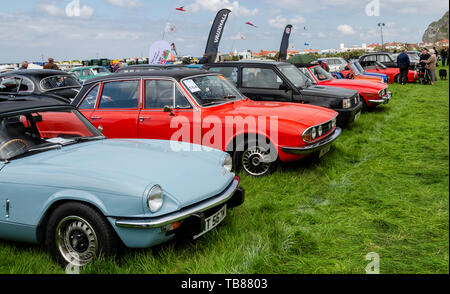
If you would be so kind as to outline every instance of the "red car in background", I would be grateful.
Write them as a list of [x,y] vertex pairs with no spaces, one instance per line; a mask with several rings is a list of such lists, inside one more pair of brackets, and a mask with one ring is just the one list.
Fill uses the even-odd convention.
[[344,79],[336,79],[328,72],[318,65],[298,68],[304,73],[314,82],[319,85],[338,87],[350,89],[358,91],[364,103],[364,108],[372,108],[377,106],[377,105],[389,103],[392,96],[392,94],[388,89],[387,83],[373,82],[366,80]]
[[[400,69],[398,68],[389,68],[381,63],[377,61],[364,61],[360,64],[366,72],[380,73],[388,76],[388,82],[391,83],[395,83],[393,82],[399,83],[400,73]],[[410,70],[409,69],[408,76],[408,82],[416,82],[418,78],[418,74],[416,71]]]
[[109,138],[130,138],[170,140],[174,143],[173,148],[177,148],[177,141],[193,143],[201,150],[201,145],[229,152],[232,157],[232,162],[236,171],[243,170],[251,176],[262,176],[275,171],[278,161],[287,162],[294,161],[315,153],[320,157],[330,150],[331,143],[339,137],[341,129],[335,125],[338,113],[333,110],[317,106],[282,102],[256,102],[244,97],[224,76],[202,70],[186,69],[188,70],[169,70],[123,73],[95,78],[85,82],[81,90],[72,103],[98,128]]

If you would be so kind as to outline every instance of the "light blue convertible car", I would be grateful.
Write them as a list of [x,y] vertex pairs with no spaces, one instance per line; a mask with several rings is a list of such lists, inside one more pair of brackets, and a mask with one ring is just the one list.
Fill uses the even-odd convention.
[[179,237],[197,238],[216,227],[225,217],[228,210],[242,204],[244,200],[244,190],[239,187],[239,178],[231,172],[231,157],[226,153],[212,149],[194,152],[191,144],[178,143],[174,152],[174,142],[153,140],[108,140],[83,116],[74,108],[49,98],[33,97],[11,101],[0,98],[0,239],[45,244],[60,264],[85,265],[98,255],[107,256],[112,255],[121,244],[133,248],[146,248]]

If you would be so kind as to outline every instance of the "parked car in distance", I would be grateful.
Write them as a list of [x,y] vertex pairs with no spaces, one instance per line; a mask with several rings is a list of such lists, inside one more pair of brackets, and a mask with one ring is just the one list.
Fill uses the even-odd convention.
[[383,83],[387,83],[387,77],[385,76],[382,77],[378,76],[371,75],[367,75],[360,71],[360,69],[354,64],[356,63],[348,63],[348,64],[345,69],[346,70],[341,71],[341,74],[347,79],[367,80],[369,81]]
[[203,66],[211,72],[220,73],[236,86],[245,96],[255,101],[276,101],[315,105],[332,109],[339,113],[337,125],[344,126],[352,122],[359,117],[362,105],[357,92],[352,90],[339,88],[315,85],[295,66],[289,63],[284,62],[260,61],[247,61],[243,62],[227,62],[210,64]]
[[[381,73],[387,75],[389,84],[390,83],[395,83],[393,82],[399,83],[400,77],[400,69],[398,68],[389,68],[382,64],[377,61],[366,61],[362,67],[363,67],[365,71],[373,73]],[[416,82],[418,78],[418,74],[416,71],[410,70],[409,69],[408,76],[408,82]]]
[[189,142],[229,152],[233,158],[233,165],[236,171],[242,170],[253,177],[264,176],[275,171],[279,161],[289,162],[301,159],[312,154],[322,156],[329,151],[332,143],[342,132],[336,125],[337,112],[317,106],[274,102],[257,102],[247,99],[221,75],[200,70],[188,70],[166,70],[116,74],[112,76],[97,78],[86,82],[73,103],[95,126],[101,128],[107,138],[145,138]]
[[388,85],[381,83],[362,80],[341,79],[337,79],[331,74],[318,65],[311,66],[306,66],[299,69],[315,83],[321,85],[351,89],[358,91],[359,94],[363,103],[363,108],[366,109],[375,107],[381,104],[386,104],[390,102],[392,94],[388,89]]
[[69,72],[79,79],[79,80],[83,82],[89,79],[99,76],[109,75],[112,74],[108,69],[102,66],[86,66],[84,67],[80,67],[72,68]]
[[355,66],[359,73],[365,76],[370,76],[379,77],[383,79],[383,83],[388,83],[389,81],[389,79],[387,75],[379,72],[374,72],[366,71],[361,65],[358,60],[353,60],[349,62],[351,63]]
[[81,85],[76,78],[64,71],[48,70],[21,70],[11,71],[0,75],[0,95],[12,95],[19,96],[35,94],[40,95],[49,95],[66,102],[66,103],[70,103],[79,91],[81,87]]
[[[122,244],[131,248],[147,248],[179,237],[196,239],[214,228],[225,218],[228,210],[243,204],[245,191],[239,187],[240,179],[231,172],[231,158],[227,153],[209,148],[196,151],[173,150],[170,141],[150,140],[107,140],[74,106],[43,97],[35,100],[0,101],[0,234],[0,239],[41,244],[45,244],[57,262],[64,266],[68,264],[85,265],[100,255],[108,256],[114,253]],[[184,143],[190,150],[193,145]]]
[[344,58],[340,57],[331,57],[329,58],[321,58],[318,60],[322,60],[326,62],[329,67],[331,73],[332,72],[339,72],[345,69],[346,64],[347,66],[347,62]]
[[[389,68],[398,68],[396,56],[395,57],[392,53],[386,52],[372,52],[374,53],[369,53],[361,56],[359,59],[359,63],[364,66],[364,62],[371,61],[377,61],[382,64]],[[415,71],[416,65],[419,63],[415,59],[411,61],[410,69]]]

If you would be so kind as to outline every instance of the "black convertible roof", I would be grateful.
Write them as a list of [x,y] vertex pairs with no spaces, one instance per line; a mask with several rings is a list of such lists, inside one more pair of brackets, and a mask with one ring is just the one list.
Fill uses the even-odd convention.
[[31,96],[17,97],[0,96],[0,117],[23,112],[37,111],[40,110],[51,109],[74,108],[68,104],[50,97],[37,95],[29,95]]
[[61,75],[71,75],[68,73],[60,70],[56,70],[36,69],[29,69],[25,70],[19,70],[11,71],[6,73],[0,74],[0,77],[6,76],[17,75],[32,77],[39,77],[41,78],[50,76]]
[[134,78],[157,77],[168,77],[173,78],[179,81],[184,78],[199,75],[208,74],[212,74],[206,70],[198,69],[181,69],[179,70],[161,70],[140,72],[118,73],[111,75],[97,77],[89,80],[85,82],[83,86],[99,82],[111,80],[116,80],[130,78],[130,79]]

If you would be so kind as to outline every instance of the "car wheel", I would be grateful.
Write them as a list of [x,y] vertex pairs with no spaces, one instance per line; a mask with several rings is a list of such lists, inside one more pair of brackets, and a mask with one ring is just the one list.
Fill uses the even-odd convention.
[[255,140],[251,140],[249,141],[237,146],[237,150],[244,150],[234,152],[233,157],[233,162],[236,172],[238,172],[242,170],[249,175],[255,177],[260,177],[268,175],[272,173],[277,169],[279,161],[277,153],[274,147],[270,142]]
[[69,202],[62,205],[55,209],[51,215],[47,224],[46,231],[46,244],[55,260],[64,267],[70,263],[76,266],[82,266],[88,264],[97,257],[102,256],[107,257],[113,255],[119,247],[120,242],[115,232],[102,214],[97,211],[90,206],[85,204],[73,202]]

